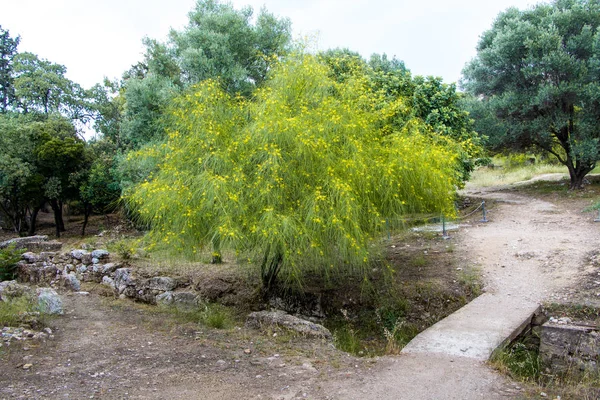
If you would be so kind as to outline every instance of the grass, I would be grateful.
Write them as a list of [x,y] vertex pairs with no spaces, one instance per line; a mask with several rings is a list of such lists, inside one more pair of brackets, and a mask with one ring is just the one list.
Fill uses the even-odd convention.
[[23,296],[7,301],[0,301],[0,327],[8,326],[13,327],[29,327],[33,329],[39,329],[48,325],[53,316],[51,316],[40,312],[37,302],[25,296]]
[[477,187],[485,187],[501,185],[507,185],[523,181],[529,180],[537,176],[546,174],[561,173],[568,177],[568,172],[565,166],[552,164],[533,164],[507,168],[502,167],[498,168],[481,167],[473,172],[468,184]]
[[479,296],[482,292],[483,284],[481,278],[480,271],[471,267],[470,269],[463,269],[459,272],[458,277],[458,282],[468,291],[475,297]]
[[161,311],[173,316],[176,321],[183,324],[188,323],[201,324],[208,327],[216,329],[228,329],[234,325],[234,320],[232,312],[226,307],[219,304],[211,303],[206,303],[193,308],[170,306],[161,307]]

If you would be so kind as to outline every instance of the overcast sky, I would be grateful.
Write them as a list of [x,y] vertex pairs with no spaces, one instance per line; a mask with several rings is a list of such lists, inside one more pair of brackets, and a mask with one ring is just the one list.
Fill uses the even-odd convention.
[[[416,75],[439,75],[448,83],[458,81],[463,66],[475,55],[475,48],[480,34],[490,27],[498,13],[512,6],[524,9],[540,2],[535,0],[415,0],[233,0],[236,9],[250,4],[256,11],[263,5],[275,15],[290,18],[295,37],[318,34],[318,49],[344,47],[360,52],[365,58],[375,52],[398,57]],[[141,40],[144,36],[164,40],[170,28],[180,29],[187,23],[187,13],[194,7],[194,0],[0,0],[0,25],[14,36],[21,35],[20,51],[31,51],[41,57],[66,66],[68,77],[87,88],[100,81],[106,76],[110,78],[120,77],[123,72],[142,58]]]

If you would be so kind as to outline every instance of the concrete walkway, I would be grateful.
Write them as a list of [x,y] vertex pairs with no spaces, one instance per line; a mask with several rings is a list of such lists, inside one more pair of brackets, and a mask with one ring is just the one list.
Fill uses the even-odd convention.
[[453,238],[465,261],[474,264],[480,269],[485,281],[486,293],[418,335],[403,350],[399,357],[385,357],[368,377],[359,382],[344,382],[326,392],[335,393],[337,399],[503,399],[519,396],[519,388],[491,369],[486,362],[497,347],[515,337],[529,322],[543,300],[556,290],[574,284],[585,253],[591,250],[589,238],[598,234],[588,215],[567,210],[560,210],[550,203],[505,192],[477,193],[477,195],[498,201],[491,213],[489,224],[477,223],[463,228]]

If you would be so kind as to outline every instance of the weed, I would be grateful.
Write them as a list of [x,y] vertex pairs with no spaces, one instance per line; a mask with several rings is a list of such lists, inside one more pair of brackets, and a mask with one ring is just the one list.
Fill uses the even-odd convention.
[[172,315],[178,322],[183,324],[187,323],[202,324],[209,327],[217,329],[225,329],[231,327],[233,324],[233,320],[231,312],[224,306],[214,303],[208,303],[196,307],[166,306],[162,307],[163,311]]
[[341,311],[345,323],[340,327],[334,331],[333,335],[334,339],[334,343],[337,348],[349,353],[357,355],[362,352],[362,344],[360,338],[359,338],[351,320],[348,315],[347,310],[343,309]]
[[232,318],[231,314],[227,308],[221,305],[217,304],[206,304],[204,310],[201,315],[201,322],[206,325],[212,328],[219,329],[224,329],[230,327],[232,324]]
[[530,345],[524,342],[517,342],[509,347],[496,351],[492,357],[492,364],[511,375],[512,377],[522,381],[533,382],[537,381],[540,377],[541,365],[538,348]]
[[428,261],[424,255],[418,255],[412,259],[411,262],[412,266],[419,268],[424,267],[428,265]]
[[471,269],[462,269],[458,275],[458,281],[469,293],[475,297],[481,295],[483,285],[481,281],[480,275],[478,271]]
[[16,274],[17,264],[25,250],[21,249],[16,249],[14,244],[13,244],[4,249],[0,250],[0,281],[11,280],[15,278]]
[[41,313],[37,303],[33,298],[26,296],[22,296],[6,301],[0,301],[0,326],[10,326],[14,327],[23,326],[27,326],[36,329],[47,326],[52,318],[52,316],[42,313]]

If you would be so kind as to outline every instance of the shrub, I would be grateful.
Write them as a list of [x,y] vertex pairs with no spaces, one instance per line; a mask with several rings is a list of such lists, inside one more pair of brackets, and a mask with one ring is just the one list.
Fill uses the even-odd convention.
[[14,244],[4,249],[0,250],[0,281],[11,280],[16,277],[17,269],[17,264],[25,250],[21,249],[16,249]]

